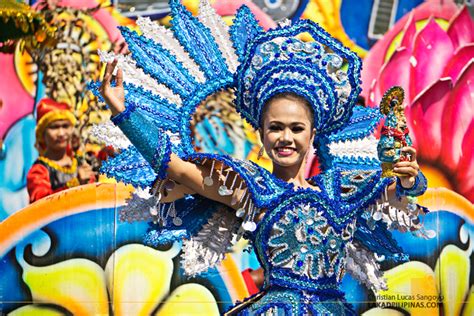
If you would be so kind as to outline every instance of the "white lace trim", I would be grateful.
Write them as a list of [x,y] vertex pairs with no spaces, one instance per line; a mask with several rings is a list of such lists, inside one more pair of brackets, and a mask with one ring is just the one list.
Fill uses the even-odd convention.
[[206,224],[202,228],[197,235],[183,242],[183,252],[181,261],[185,274],[189,276],[194,276],[207,270],[214,267],[222,261],[225,255],[229,251],[232,244],[233,237],[239,227],[239,221],[231,211],[225,209],[221,209],[216,211]]
[[375,291],[384,290],[388,290],[386,281],[383,277],[383,273],[380,269],[380,265],[378,264],[376,256],[371,252],[354,240],[353,242],[348,244],[346,248],[345,268],[353,277],[363,284]]
[[106,121],[106,122],[98,124],[94,124],[91,129],[92,136],[96,138],[100,143],[114,147],[114,149],[123,149],[128,148],[131,144],[127,137],[123,133],[123,132],[110,121]]
[[209,28],[213,37],[218,45],[220,51],[225,59],[230,72],[233,73],[235,72],[238,66],[238,59],[229,36],[229,29],[227,25],[224,21],[221,16],[219,16],[211,5],[208,1],[200,1],[199,8],[199,13],[198,18],[202,24]]
[[362,139],[336,142],[329,144],[330,152],[331,155],[341,157],[357,158],[361,158],[378,159],[377,148],[378,140],[372,135]]

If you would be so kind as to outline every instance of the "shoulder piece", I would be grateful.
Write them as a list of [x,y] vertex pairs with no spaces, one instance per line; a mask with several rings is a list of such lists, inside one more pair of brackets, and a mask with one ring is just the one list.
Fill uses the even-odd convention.
[[333,168],[314,177],[313,180],[320,186],[323,191],[327,192],[329,198],[333,200],[338,200],[341,206],[347,206],[353,209],[361,209],[375,202],[381,195],[385,187],[395,180],[388,178],[380,178],[381,170],[374,169],[372,170],[342,170],[339,168]]
[[321,164],[321,170],[327,170],[332,168],[365,170],[380,169],[380,163],[377,153],[377,145],[378,141],[373,134],[382,117],[377,108],[371,108],[360,106],[355,106],[348,122],[343,128],[328,135],[321,135],[315,139],[316,150]]
[[375,202],[381,195],[384,189],[395,180],[391,178],[381,178],[381,169],[373,169],[371,170],[358,170],[340,171],[340,175],[341,183],[340,181],[341,196],[345,203],[349,203],[355,207],[364,207]]

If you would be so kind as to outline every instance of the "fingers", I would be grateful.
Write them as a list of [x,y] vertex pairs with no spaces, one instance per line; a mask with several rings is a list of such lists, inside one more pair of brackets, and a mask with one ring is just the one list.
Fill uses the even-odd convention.
[[108,85],[110,85],[110,82],[113,75],[113,73],[118,61],[116,59],[111,63],[107,63],[104,76],[102,83],[103,86]]
[[419,169],[419,167],[416,161],[400,161],[396,163],[395,162],[394,167],[412,167],[416,169]]
[[415,161],[400,161],[395,164],[394,165],[394,171],[400,174],[401,174],[409,176],[417,176],[418,174],[419,166],[417,162]]
[[123,84],[123,74],[122,69],[119,68],[117,72],[116,79],[116,86],[121,87]]
[[418,170],[412,167],[395,167],[394,170],[395,172],[404,176],[411,176],[416,177],[418,174]]
[[410,146],[405,146],[407,147],[404,147],[400,150],[407,155],[407,153],[410,157],[410,161],[416,161],[417,159],[417,154],[416,149]]
[[397,162],[394,166],[394,171],[400,174],[407,176],[415,176],[415,178],[418,174],[419,166],[416,159],[416,149],[410,146],[406,146],[401,149],[405,156],[409,157],[409,161],[401,161]]

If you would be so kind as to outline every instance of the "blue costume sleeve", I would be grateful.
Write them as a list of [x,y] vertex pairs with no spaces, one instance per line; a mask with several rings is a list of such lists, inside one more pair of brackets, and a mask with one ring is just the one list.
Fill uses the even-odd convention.
[[145,116],[141,115],[133,104],[127,107],[126,110],[117,115],[112,118],[112,122],[119,127],[131,142],[150,165],[157,175],[159,180],[166,178],[166,171],[168,163],[170,159],[171,151],[171,146],[169,136],[163,131],[159,129],[148,120]]

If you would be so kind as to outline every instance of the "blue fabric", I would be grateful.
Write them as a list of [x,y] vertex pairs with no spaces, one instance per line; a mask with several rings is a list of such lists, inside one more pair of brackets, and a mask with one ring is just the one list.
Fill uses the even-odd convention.
[[[176,213],[176,217],[181,218],[180,225],[177,225],[171,220],[166,223],[149,223],[150,226],[144,238],[144,244],[155,247],[169,244],[170,242],[180,240],[196,235],[209,218],[218,210],[222,210],[223,205],[198,195],[194,196],[188,195],[187,196],[174,202],[174,206]],[[161,206],[166,210],[167,208],[171,207],[171,203],[168,203]]]
[[336,166],[342,169],[355,170],[375,170],[380,168],[380,162],[378,158],[358,157],[344,157],[336,156],[330,153],[329,143],[331,143],[362,139],[373,134],[375,129],[383,117],[380,113],[378,108],[370,108],[357,105],[354,108],[351,116],[346,124],[341,129],[329,134],[321,135],[315,139],[315,146],[320,165],[320,170],[327,170]]
[[281,287],[275,286],[265,291],[267,292],[253,304],[248,304],[249,301],[252,301],[253,297],[247,299],[242,303],[247,305],[238,312],[237,315],[265,315],[265,312],[272,311],[271,315],[283,316],[306,315],[343,315],[347,316],[356,315],[355,311],[351,305],[345,301],[343,293],[335,291],[334,293],[304,293],[300,291]]
[[123,112],[112,118],[112,122],[117,125],[134,145],[143,157],[150,165],[157,175],[158,179],[162,179],[166,178],[166,171],[168,163],[170,159],[171,151],[171,145],[168,135],[154,126],[149,120],[138,112],[134,106],[129,106]]
[[415,179],[415,183],[414,183],[413,187],[407,189],[402,186],[399,178],[397,178],[396,189],[396,194],[399,199],[403,196],[414,197],[424,194],[427,189],[427,180],[421,170],[420,169]]
[[[353,194],[359,197],[357,202],[341,195],[343,179],[346,175],[342,170],[335,169],[310,179],[318,185],[321,191],[310,189],[295,189],[292,184],[280,190],[278,196],[255,203],[266,206],[267,210],[257,226],[257,230],[251,238],[260,263],[265,271],[265,284],[266,292],[262,298],[242,310],[240,315],[257,315],[271,308],[278,310],[278,315],[305,315],[309,312],[319,315],[327,313],[341,315],[354,315],[355,313],[351,306],[345,302],[344,294],[339,290],[344,269],[345,247],[355,238],[366,238],[374,240],[371,250],[395,257],[401,255],[401,249],[385,234],[378,236],[382,228],[376,231],[365,230],[365,235],[355,235],[358,219],[365,223],[361,217],[365,207],[376,200],[389,181],[380,178],[380,171],[375,171],[361,180],[368,184],[359,192]],[[245,179],[245,169],[233,168]],[[246,183],[250,188],[257,185],[249,178]],[[269,190],[271,185],[266,188],[258,187],[257,192]],[[233,161],[227,165],[235,167],[235,161]],[[266,197],[260,193],[261,199]],[[371,237],[377,233],[376,239]],[[374,190],[369,190],[369,186]]]

